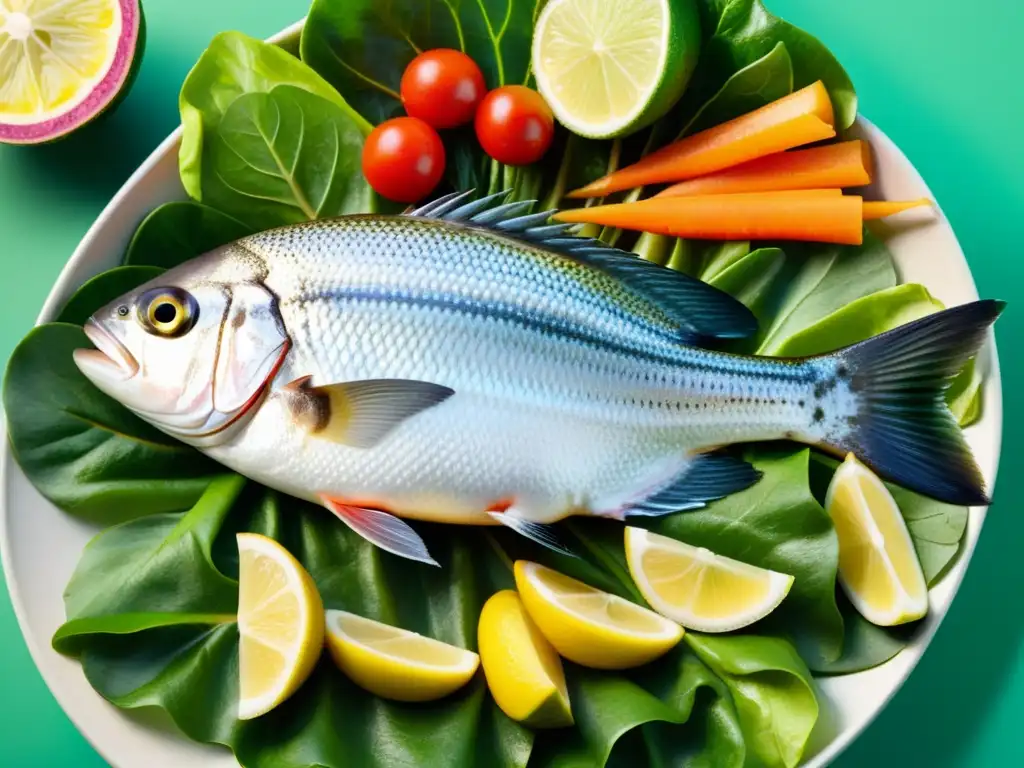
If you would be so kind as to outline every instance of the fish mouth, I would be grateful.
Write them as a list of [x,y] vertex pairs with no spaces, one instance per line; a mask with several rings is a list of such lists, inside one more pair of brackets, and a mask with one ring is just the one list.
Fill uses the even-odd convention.
[[89,319],[84,326],[84,332],[97,349],[78,349],[74,351],[74,358],[80,369],[101,372],[107,377],[124,381],[130,379],[138,373],[140,366],[136,359],[123,343],[100,323],[93,319]]

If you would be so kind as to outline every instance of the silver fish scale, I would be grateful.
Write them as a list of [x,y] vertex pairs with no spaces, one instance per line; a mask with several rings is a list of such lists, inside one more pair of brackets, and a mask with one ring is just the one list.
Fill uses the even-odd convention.
[[451,387],[456,395],[400,425],[378,448],[364,450],[310,437],[296,429],[278,398],[265,401],[239,440],[210,453],[248,475],[294,495],[312,498],[317,492],[377,500],[409,517],[483,523],[487,506],[512,494],[538,520],[555,520],[573,507],[588,507],[637,487],[665,481],[666,466],[678,473],[691,450],[812,430],[811,371],[806,365],[731,356],[681,345],[676,328],[661,310],[602,273],[555,254],[487,232],[423,219],[366,216],[314,223],[252,236],[243,245],[266,264],[265,285],[278,296],[281,316],[293,345],[273,388],[310,374],[315,385],[371,379],[414,379]]

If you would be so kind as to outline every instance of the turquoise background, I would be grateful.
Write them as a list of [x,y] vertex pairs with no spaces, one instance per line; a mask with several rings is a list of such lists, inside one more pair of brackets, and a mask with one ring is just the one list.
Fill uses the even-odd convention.
[[[1024,313],[1016,280],[1024,278],[1020,231],[1024,215],[1024,154],[1020,140],[1024,117],[1020,58],[1024,11],[1022,0],[993,0],[971,3],[928,0],[766,0],[775,13],[819,36],[846,65],[861,95],[861,111],[892,137],[921,171],[957,232],[983,296],[1010,300],[1010,307],[998,324],[1004,380],[1006,433],[996,499],[961,591],[925,658],[888,708],[837,765],[1024,766],[1024,666],[1022,662],[1024,547],[1024,451],[1018,439],[1024,411],[1015,396],[1024,384],[1024,366],[1015,346],[1024,338]],[[58,273],[93,220],[131,172],[176,125],[179,84],[212,35],[227,28],[265,37],[305,14],[306,0],[150,0],[145,6],[150,36],[140,76],[129,98],[112,117],[53,147],[0,148],[0,359],[4,361],[30,326]],[[105,765],[60,710],[31,662],[4,590],[0,603],[0,764],[21,768]]]

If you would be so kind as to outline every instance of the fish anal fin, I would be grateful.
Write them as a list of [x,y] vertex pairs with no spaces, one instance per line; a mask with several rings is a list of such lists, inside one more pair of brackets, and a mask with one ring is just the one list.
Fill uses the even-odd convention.
[[530,540],[558,553],[574,557],[578,556],[561,541],[554,526],[528,520],[514,505],[501,512],[493,511],[486,512],[491,518]]
[[743,303],[724,291],[700,280],[645,260],[593,238],[578,236],[570,224],[551,223],[550,216],[557,211],[531,212],[535,201],[507,202],[511,189],[474,200],[470,191],[443,196],[404,214],[411,217],[440,220],[485,230],[504,237],[549,250],[615,278],[636,296],[657,306],[671,322],[678,324],[680,341],[695,343],[712,340],[744,338],[752,336],[759,329],[756,317]]
[[392,514],[382,510],[352,505],[343,500],[321,495],[321,500],[324,506],[355,532],[374,545],[388,552],[401,557],[440,567],[431,556],[423,540],[412,528],[409,524]]
[[293,422],[312,436],[359,448],[372,448],[383,440],[390,432],[407,419],[444,401],[455,392],[450,388],[424,381],[393,379],[364,380],[319,386],[312,386],[310,376],[303,376],[284,386],[278,393],[290,412]]
[[666,482],[654,487],[647,485],[631,499],[627,499],[617,506],[596,512],[601,515],[618,519],[624,519],[633,516],[658,516],[701,508],[711,502],[749,488],[761,479],[762,473],[747,462],[725,454],[717,453],[701,453],[686,462],[685,466]]

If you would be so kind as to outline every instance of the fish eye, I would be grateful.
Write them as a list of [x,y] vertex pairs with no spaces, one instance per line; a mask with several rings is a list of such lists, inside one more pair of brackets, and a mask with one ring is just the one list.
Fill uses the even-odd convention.
[[176,337],[186,334],[194,325],[198,317],[198,306],[193,296],[188,292],[178,288],[159,288],[148,291],[140,297],[137,305],[139,321],[148,333],[166,337]]

